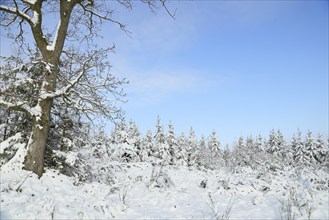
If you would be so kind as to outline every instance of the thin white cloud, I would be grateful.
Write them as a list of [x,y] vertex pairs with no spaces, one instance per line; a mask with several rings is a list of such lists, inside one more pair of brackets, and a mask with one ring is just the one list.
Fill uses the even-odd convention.
[[154,74],[143,75],[139,76],[139,78],[132,81],[132,89],[136,92],[148,93],[156,91],[158,91],[162,93],[168,93],[191,89],[196,86],[197,78],[199,78],[195,75],[189,74],[178,74],[158,73],[152,73]]
[[134,45],[136,49],[149,50],[159,50],[162,52],[167,52],[175,50],[178,50],[183,47],[192,43],[195,38],[197,34],[197,30],[196,25],[194,19],[190,19],[188,20],[185,18],[174,20],[167,15],[160,15],[150,18],[152,19],[147,18],[140,23],[135,26],[133,32],[134,33],[133,37]]
[[202,74],[197,73],[189,71],[181,71],[176,73],[156,72],[135,75],[130,77],[130,84],[127,91],[130,96],[134,97],[135,101],[140,102],[140,101],[147,102],[156,102],[160,101],[165,98],[178,93],[183,93],[196,92],[204,88],[211,83],[211,81],[202,77]]
[[[169,15],[164,12],[160,12],[156,15],[146,14],[147,8],[140,8],[124,15],[127,20],[123,22],[128,24],[128,29],[133,32],[132,39],[125,36],[122,33],[114,37],[117,43],[117,54],[112,61],[114,68],[114,73],[118,74],[123,74],[130,82],[126,90],[131,101],[153,102],[162,99],[179,92],[196,92],[201,89],[208,89],[207,85],[218,86],[218,79],[211,79],[208,77],[222,77],[221,73],[217,76],[213,73],[209,74],[203,71],[182,69],[178,66],[173,65],[174,69],[169,71],[162,68],[166,62],[153,64],[154,57],[160,56],[159,60],[164,57],[169,56],[173,52],[180,51],[198,41],[198,37],[200,30],[205,26],[212,25],[216,28],[231,22],[240,23],[245,27],[255,22],[263,20],[278,8],[272,9],[274,3],[268,4],[248,4],[217,2],[207,2],[200,4],[193,2],[181,2],[181,8],[178,4],[177,19],[173,20]],[[214,7],[219,10],[209,11],[209,7]],[[150,64],[144,61],[150,59]]]
[[129,56],[132,51],[147,53],[155,51],[163,53],[179,50],[184,47],[192,44],[195,40],[198,34],[197,28],[198,18],[189,13],[176,2],[172,2],[170,7],[174,10],[177,7],[177,12],[176,19],[174,19],[168,15],[166,11],[162,8],[156,11],[156,14],[151,13],[148,7],[144,4],[135,4],[135,8],[131,11],[120,10],[114,14],[115,18],[126,25],[127,29],[131,32],[130,38],[122,32],[118,31],[115,27],[111,26],[103,30],[103,35],[107,36],[107,40],[101,43],[104,44],[108,44],[108,40],[111,39],[116,43],[118,52],[123,53],[128,53]]

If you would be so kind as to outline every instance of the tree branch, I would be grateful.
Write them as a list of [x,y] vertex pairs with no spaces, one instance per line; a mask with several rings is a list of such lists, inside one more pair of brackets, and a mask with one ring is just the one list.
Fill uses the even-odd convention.
[[0,94],[5,94],[11,89],[16,88],[22,86],[24,86],[28,84],[32,84],[32,85],[37,82],[31,78],[28,77],[24,78],[15,80],[15,82],[13,83],[9,83],[6,85],[2,87],[4,88],[0,88]]
[[19,111],[27,113],[31,115],[33,115],[33,111],[29,105],[25,102],[19,102],[13,103],[7,102],[4,100],[0,99],[0,106],[6,109],[11,110]]
[[86,59],[83,63],[82,69],[76,78],[68,82],[68,85],[61,89],[53,93],[44,93],[40,95],[40,98],[43,99],[55,98],[61,96],[65,96],[80,80],[86,73],[89,68],[91,68],[92,67],[88,66],[90,61],[92,60],[97,53],[99,51],[95,51],[91,56]]
[[[22,11],[19,10],[18,6],[16,1],[14,0],[15,8],[11,7],[8,7],[4,5],[0,5],[0,11],[3,11],[8,13],[11,14],[15,15],[19,17],[25,21],[26,21],[31,25],[33,25],[33,23],[30,16],[29,16]],[[16,19],[15,17],[14,19]]]
[[[102,20],[106,20],[116,24],[120,27],[120,29],[124,31],[129,37],[131,34],[131,32],[130,31],[126,29],[126,25],[125,25],[122,23],[116,20],[112,19],[108,16],[111,13],[107,12],[106,15],[102,15],[96,12],[91,9],[86,7],[86,6],[81,3],[78,4],[83,8],[83,10],[98,18]],[[92,20],[92,17],[91,18]]]
[[168,14],[174,19],[175,19],[176,13],[176,8],[174,12],[175,13],[171,13],[169,9],[168,9],[166,4],[166,0],[160,0],[160,1],[162,5],[165,9]]

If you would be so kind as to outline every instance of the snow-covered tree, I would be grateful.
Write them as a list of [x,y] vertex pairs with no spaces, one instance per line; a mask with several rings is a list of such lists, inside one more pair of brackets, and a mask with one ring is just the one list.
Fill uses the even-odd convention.
[[296,135],[295,133],[293,136],[291,147],[293,152],[293,158],[296,166],[304,164],[305,160],[305,148],[304,144],[302,140],[302,134],[299,130]]
[[209,159],[211,154],[210,153],[209,149],[207,148],[206,141],[205,137],[202,135],[200,140],[199,143],[199,147],[198,147],[200,150],[199,157],[197,159],[195,164],[198,166],[205,166],[205,167],[209,166],[210,161]]
[[178,143],[178,148],[176,156],[177,160],[176,164],[177,163],[179,165],[188,165],[188,159],[187,146],[188,144],[187,139],[184,133],[182,133],[179,138]]
[[267,144],[267,151],[272,154],[278,152],[279,150],[277,142],[277,137],[276,133],[273,129],[270,131],[269,138]]
[[156,133],[154,137],[155,142],[154,149],[155,150],[154,155],[160,159],[162,165],[168,165],[171,159],[170,156],[169,147],[166,140],[165,135],[163,131],[163,127],[161,123],[160,117],[158,116],[157,120],[156,129],[157,129]]
[[291,146],[287,144],[286,140],[285,140],[284,136],[280,130],[278,130],[277,133],[277,148],[279,149],[277,153],[276,153],[279,158],[280,161],[280,158],[284,166],[291,165],[293,162],[293,152]]
[[91,143],[92,152],[94,157],[99,158],[108,157],[111,152],[110,151],[109,152],[110,148],[109,146],[110,142],[109,138],[105,132],[105,130],[104,126],[100,126],[98,129],[98,131],[93,133],[92,136],[93,137]]
[[111,143],[113,144],[117,144],[128,143],[128,132],[126,123],[123,119],[121,122],[117,123],[114,129],[111,134]]
[[254,150],[255,146],[254,140],[252,136],[248,136],[250,137],[247,137],[245,147],[245,157],[249,159],[247,159],[247,164],[250,165],[254,164],[255,158],[256,160],[255,156],[257,155],[254,154],[255,148]]
[[284,158],[285,156],[286,146],[286,142],[283,135],[281,131],[279,129],[276,133],[274,130],[271,130],[269,136],[267,151],[272,155],[272,159],[273,157],[278,162]]
[[200,165],[201,155],[201,148],[200,143],[196,137],[195,133],[192,127],[191,126],[190,132],[189,139],[188,141],[190,146],[192,146],[191,149],[191,154],[189,156],[189,166]]
[[254,147],[254,140],[252,136],[248,136],[250,137],[247,137],[246,142],[246,147],[249,151],[250,150]]
[[[0,76],[0,98],[7,102],[8,101],[13,101],[17,102],[22,99],[29,103],[35,103],[35,96],[38,91],[37,86],[29,82],[29,78],[34,79],[40,77],[40,70],[36,67],[32,68],[28,71],[25,70],[27,78],[26,80],[20,75],[19,70],[20,66],[24,64],[20,54],[16,53],[9,57],[1,57]],[[24,136],[28,136],[30,132],[32,125],[32,117],[28,113],[21,111],[17,111],[13,109],[6,108],[0,104],[0,125],[1,123],[0,136],[2,140],[4,140],[11,136],[15,135],[16,133],[21,132]],[[36,56],[36,53],[31,53],[30,56]]]
[[[44,165],[53,168],[58,168],[65,159],[63,156],[67,151],[72,150],[72,146],[81,147],[90,141],[87,137],[89,133],[89,128],[90,124],[86,121],[82,119],[82,115],[74,108],[69,104],[65,102],[62,99],[58,98],[53,100],[52,109],[50,115],[50,122],[47,142],[44,154]],[[5,64],[1,68],[0,81],[2,85],[0,88],[7,87],[6,93],[2,94],[5,98],[5,100],[24,100],[30,104],[37,103],[37,95],[40,91],[40,85],[39,80],[42,75],[41,67],[37,65],[25,65],[22,70],[13,70],[11,66],[21,66],[25,64],[18,54],[16,57],[12,56],[5,59]],[[22,139],[26,144],[31,131],[33,119],[29,113],[7,109],[0,107],[0,111],[6,113],[5,117],[0,117],[0,125],[4,121],[6,126],[3,126],[3,139],[13,135],[18,132],[22,133]],[[40,56],[40,53],[30,50],[27,52],[32,62]],[[23,80],[23,75],[27,77],[25,83],[19,83],[14,87],[16,78]],[[57,150],[61,151],[61,158],[53,151]],[[57,85],[62,87],[62,81],[58,79]],[[0,128],[0,137],[2,132]]]
[[91,131],[91,123],[83,118],[83,116],[74,108],[59,99],[54,99],[53,106],[51,113],[51,124],[49,130],[47,147],[57,150],[58,148],[62,151],[68,151],[72,150],[72,145],[70,146],[66,143],[70,142],[76,147],[81,147],[89,142],[88,136]]
[[123,119],[121,122],[116,125],[114,130],[112,131],[111,138],[111,158],[114,160],[125,162],[135,162],[140,161],[140,154],[139,156],[137,152],[137,148],[135,145],[137,142],[139,145],[139,132],[135,122],[130,122],[129,127]]
[[247,153],[246,155],[247,149],[244,141],[244,137],[242,136],[240,136],[238,140],[236,142],[234,146],[234,152],[233,150],[234,158],[234,164],[237,166],[244,166],[248,164],[249,164],[249,159]]
[[169,164],[171,165],[176,164],[176,158],[178,145],[178,141],[177,141],[175,133],[174,128],[171,122],[169,122],[168,129],[168,133],[166,138],[168,145],[170,156],[170,160]]
[[[92,48],[91,40],[98,36],[100,26],[105,21],[111,22],[126,31],[125,25],[114,19],[110,2],[104,1],[81,0],[61,1],[49,3],[42,0],[9,0],[0,2],[0,23],[3,35],[7,31],[7,35],[22,48],[26,45],[35,44],[40,55],[31,62],[26,60],[20,67],[12,66],[12,71],[17,73],[14,78],[14,83],[8,83],[6,87],[1,87],[0,96],[0,106],[6,109],[25,112],[32,118],[32,126],[31,133],[28,143],[28,148],[23,167],[41,176],[44,171],[44,157],[51,117],[51,111],[54,99],[61,99],[75,107],[87,116],[92,118],[96,115],[104,116],[114,121],[121,112],[116,103],[124,95],[119,88],[126,81],[117,79],[108,70],[110,66],[105,57],[114,48],[102,49],[96,48],[89,50],[82,51],[82,48]],[[18,100],[14,97],[6,96],[6,100],[3,94],[8,94],[12,89],[21,86],[26,87],[35,86],[36,96],[34,96],[36,102],[30,103],[25,99]],[[39,68],[38,75],[42,77],[34,79],[26,75],[31,68]],[[51,27],[45,23],[45,16],[52,17],[53,21],[57,18],[57,27]],[[129,8],[133,6],[130,0],[117,1],[123,6]],[[142,1],[155,10],[158,2],[151,0],[149,1]],[[31,38],[26,37],[28,29],[32,35],[32,41],[27,43]],[[165,6],[164,1],[160,1],[160,5]],[[58,81],[62,81],[60,88]],[[55,29],[54,35],[50,32]]]
[[232,164],[232,154],[230,150],[228,145],[226,145],[223,151],[223,158],[225,167],[229,169],[230,171]]
[[208,147],[213,155],[213,156],[218,157],[219,155],[219,151],[220,143],[218,139],[217,135],[215,131],[213,131],[210,136],[208,142]]
[[123,143],[115,146],[113,153],[111,155],[111,159],[114,160],[121,162],[136,162],[140,161],[140,159],[135,150],[133,146],[132,146],[127,143]]
[[160,160],[161,165],[169,165],[171,162],[171,156],[169,151],[169,147],[168,144],[164,143],[165,144],[160,143],[158,146],[159,152],[159,157],[161,161]]
[[323,136],[320,134],[318,134],[318,136],[315,142],[315,149],[316,153],[315,154],[315,158],[317,161],[317,163],[321,163],[320,164],[324,162],[326,158],[326,152],[325,143],[323,139]]
[[198,143],[194,129],[191,126],[189,133],[188,139],[187,142],[188,142],[187,147],[187,152],[188,162],[187,160],[188,166],[193,166],[194,164],[194,162],[198,156],[200,150],[199,149]]
[[320,152],[317,151],[317,147],[313,136],[311,131],[308,131],[306,137],[305,142],[304,140],[305,154],[305,162],[308,164],[316,164],[317,160],[316,159],[320,153]]
[[141,135],[139,130],[135,122],[131,121],[129,122],[129,126],[127,134],[127,143],[132,146],[133,146],[137,154],[139,154],[140,148],[140,141]]
[[286,142],[284,137],[281,131],[279,129],[277,132],[276,138],[277,136],[277,141],[278,149],[281,150],[285,147]]
[[148,161],[150,162],[154,162],[154,152],[153,148],[154,144],[153,139],[153,135],[151,130],[148,130],[145,135],[142,139],[141,143],[141,147],[139,155],[141,163],[142,162]]
[[263,139],[261,135],[258,135],[253,145],[253,147],[250,153],[252,156],[253,161],[251,165],[256,169],[260,169],[264,168],[264,166],[268,159],[268,154],[265,149],[266,143],[267,142]]
[[261,135],[258,135],[256,139],[255,145],[253,146],[255,146],[255,150],[259,152],[264,152],[265,150],[265,143]]
[[13,136],[18,132],[22,132],[22,139],[23,137],[25,141],[26,140],[29,133],[30,132],[28,132],[31,126],[31,122],[30,119],[25,113],[6,110],[0,108],[0,142],[5,140]]
[[217,135],[215,131],[213,131],[209,137],[208,140],[208,147],[210,151],[211,155],[210,160],[210,164],[213,168],[217,168],[219,166],[223,164],[222,151],[221,153],[220,146],[220,142],[218,139]]
[[163,126],[162,126],[160,117],[158,116],[157,120],[156,129],[156,133],[154,137],[156,142],[157,143],[162,144],[166,143],[166,140],[165,135],[163,130]]

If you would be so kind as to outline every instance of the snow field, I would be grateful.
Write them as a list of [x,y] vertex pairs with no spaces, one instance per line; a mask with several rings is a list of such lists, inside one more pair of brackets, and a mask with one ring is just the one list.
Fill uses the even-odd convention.
[[[94,182],[75,185],[73,179],[61,174],[54,170],[48,170],[39,180],[36,175],[20,169],[15,163],[8,163],[1,167],[1,219],[138,219],[217,219],[268,219],[278,219],[285,218],[283,210],[287,209],[288,200],[293,204],[291,208],[296,219],[308,219],[307,210],[312,210],[310,219],[328,219],[328,190],[316,190],[317,185],[309,180],[316,177],[328,180],[328,174],[320,170],[309,176],[304,176],[297,182],[294,170],[286,170],[276,173],[263,173],[247,168],[243,168],[237,173],[228,172],[224,170],[200,170],[183,166],[167,166],[163,167],[153,166],[149,163],[127,163],[109,162],[113,176],[114,184],[110,185]],[[202,181],[206,181],[206,188],[199,186]]]

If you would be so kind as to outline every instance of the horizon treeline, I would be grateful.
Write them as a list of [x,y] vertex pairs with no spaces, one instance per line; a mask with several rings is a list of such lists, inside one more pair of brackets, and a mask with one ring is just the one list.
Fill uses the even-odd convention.
[[[281,170],[287,167],[298,168],[310,167],[317,168],[329,168],[329,160],[328,139],[326,142],[321,134],[314,135],[310,130],[305,135],[298,130],[289,142],[280,130],[271,130],[266,138],[261,136],[254,137],[241,137],[230,147],[222,145],[220,139],[215,130],[208,136],[197,137],[192,127],[186,136],[183,132],[179,135],[175,133],[174,125],[170,122],[166,133],[159,117],[154,131],[150,130],[144,134],[140,132],[136,123],[132,121],[128,123],[123,120],[115,126],[113,130],[108,134],[104,131],[104,126],[94,130],[89,123],[83,123],[78,120],[71,120],[67,117],[54,118],[49,134],[49,140],[45,154],[45,166],[59,171],[70,176],[75,175],[80,176],[83,172],[87,177],[90,173],[86,164],[90,163],[91,158],[104,161],[116,161],[125,163],[136,162],[146,162],[156,165],[164,166],[169,165],[195,167],[199,169],[213,169],[224,168],[236,172],[243,167],[249,167],[256,170]],[[0,120],[0,143],[1,147],[0,156],[0,164],[3,165],[13,157],[18,149],[16,143],[26,144],[28,140],[30,122],[28,118],[18,114],[7,113],[5,120]]]
[[268,137],[263,137],[259,135],[254,138],[252,136],[246,137],[241,137],[230,146],[227,145],[223,146],[215,130],[208,136],[197,137],[192,127],[186,136],[183,132],[179,135],[175,133],[174,125],[169,121],[167,132],[164,132],[164,128],[159,117],[155,126],[155,131],[149,130],[144,135],[140,132],[136,123],[131,120],[128,124],[124,121],[117,125],[107,136],[102,128],[97,133],[98,145],[104,145],[105,142],[107,148],[112,150],[108,154],[113,154],[113,158],[122,162],[149,162],[168,165],[203,166],[207,168],[216,168],[221,166],[232,167],[239,165],[248,166],[268,165],[276,167],[291,166],[302,166],[323,165],[328,163],[328,141],[326,142],[321,134],[314,135],[310,130],[304,135],[298,130],[293,136],[291,141],[287,141],[283,134],[280,130],[270,130]]

